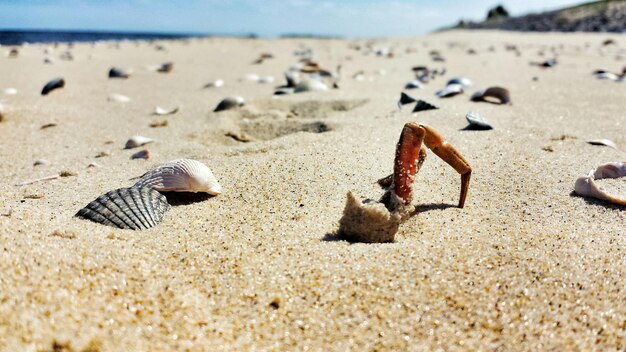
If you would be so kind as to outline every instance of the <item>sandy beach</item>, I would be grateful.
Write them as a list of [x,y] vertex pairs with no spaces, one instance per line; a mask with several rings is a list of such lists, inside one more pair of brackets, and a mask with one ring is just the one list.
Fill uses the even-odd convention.
[[[67,44],[53,48],[54,64],[44,64],[44,44],[21,46],[17,57],[7,57],[8,47],[0,47],[0,100],[5,107],[0,132],[0,351],[505,351],[626,350],[626,208],[572,194],[575,180],[599,164],[626,160],[626,84],[594,78],[596,68],[620,72],[626,64],[626,36],[613,34],[523,34],[493,31],[452,31],[424,36],[373,40],[204,38],[179,41],[81,43],[70,48],[74,61],[59,59]],[[384,193],[375,181],[392,173],[395,147],[404,124],[414,120],[434,127],[463,154],[473,169],[466,207],[458,209],[460,175],[431,152],[415,181],[416,214],[401,225],[393,244],[349,243],[336,234],[349,190],[361,199],[377,199]],[[121,230],[72,217],[80,208],[107,191],[132,185],[135,178],[164,162],[181,158],[197,159],[210,167],[224,189],[218,197],[176,195],[161,225],[142,231]],[[312,48],[314,60],[330,70],[343,65],[338,89],[280,96],[272,94],[284,82],[283,71],[300,60],[293,51]],[[397,101],[405,83],[415,78],[410,68],[421,64],[447,72],[409,95],[440,107],[413,115],[409,106],[398,110]],[[469,101],[474,90],[498,85],[510,89],[512,106]],[[463,94],[442,100],[434,95],[452,76],[470,78],[475,85]],[[129,158],[140,149],[124,150],[127,139],[136,134],[154,139],[149,160]],[[492,131],[465,131],[467,111],[478,112],[496,126]],[[218,113],[212,111],[224,97],[243,95],[246,106]],[[65,87],[42,97],[41,88],[55,76],[65,79]],[[108,79],[107,73],[112,66],[134,69],[130,79]],[[77,174],[18,187],[21,181],[57,174],[66,169]],[[275,83],[262,84],[241,79],[248,74],[276,77]],[[175,115],[153,116],[154,107],[181,107]],[[602,184],[620,194],[626,194],[624,179]],[[587,144],[586,140],[611,139],[619,149]],[[545,69],[529,63],[557,57],[558,65]],[[368,53],[366,47],[391,49],[392,58]],[[156,73],[150,66],[174,62],[171,73]],[[202,88],[214,79],[224,79],[224,87]],[[252,63],[264,51],[275,56],[259,64]],[[111,94],[127,95],[129,102],[108,101]],[[446,62],[434,62],[428,52],[438,50]],[[247,136],[252,141],[240,142],[226,134]],[[17,88],[17,95],[2,94],[5,88]],[[515,44],[520,54],[505,47]],[[167,120],[165,127],[149,126]],[[611,37],[616,44],[602,46]],[[361,81],[353,76],[363,70]]]

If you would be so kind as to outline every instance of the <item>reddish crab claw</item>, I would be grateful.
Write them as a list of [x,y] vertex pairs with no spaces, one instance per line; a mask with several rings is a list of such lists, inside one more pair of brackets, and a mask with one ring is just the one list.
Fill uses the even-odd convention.
[[407,218],[413,210],[411,203],[413,196],[413,185],[415,177],[426,157],[426,151],[423,144],[456,170],[461,176],[461,191],[458,207],[463,208],[468,194],[471,171],[471,167],[456,149],[444,140],[443,136],[429,126],[412,122],[405,125],[402,131],[396,150],[393,174],[378,181],[381,186],[391,186],[379,202],[367,202],[363,203],[357,200],[351,192],[348,193],[348,198],[340,224],[339,233],[349,240],[359,242],[392,242],[401,222]]
[[412,188],[415,176],[426,157],[426,152],[422,145],[424,144],[439,157],[455,169],[461,176],[461,191],[458,207],[463,208],[465,203],[468,191],[471,174],[471,167],[461,155],[454,147],[444,140],[443,136],[430,126],[419,124],[412,122],[405,125],[401,134],[400,139],[397,145],[394,167],[393,182],[393,190],[396,196],[405,204],[409,204],[412,199]]

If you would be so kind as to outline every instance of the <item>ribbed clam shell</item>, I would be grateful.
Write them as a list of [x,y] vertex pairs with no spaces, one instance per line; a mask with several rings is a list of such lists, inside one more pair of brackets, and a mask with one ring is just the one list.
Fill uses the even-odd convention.
[[65,82],[63,78],[56,78],[51,80],[44,86],[42,90],[41,95],[46,95],[52,91],[53,90],[64,87],[65,83]]
[[243,106],[245,104],[245,100],[243,97],[239,96],[235,96],[233,97],[229,97],[225,98],[218,104],[214,110],[214,112],[217,112],[225,110],[233,109],[237,107]]
[[75,216],[81,218],[122,229],[130,229],[135,230],[148,229],[155,226],[162,221],[164,214],[171,208],[165,196],[150,187],[133,187],[127,188],[122,188],[114,190],[100,196],[79,211]]
[[608,201],[616,204],[625,205],[626,207],[626,198],[622,198],[609,194],[593,181],[604,178],[615,178],[626,177],[626,162],[611,162],[599,166],[591,170],[587,176],[579,177],[575,183],[575,193],[576,193],[582,196],[588,196]]
[[463,93],[463,86],[459,84],[449,84],[443,89],[437,92],[436,95],[441,98],[450,97]]
[[469,127],[472,129],[486,130],[493,129],[493,126],[485,119],[481,116],[476,113],[472,112],[468,112],[466,115],[466,118],[470,125]]
[[191,159],[177,159],[169,162],[159,167],[144,174],[135,185],[138,187],[149,187],[158,191],[175,192],[204,192],[213,195],[217,195],[221,193],[221,187],[211,170],[206,165],[199,161]]

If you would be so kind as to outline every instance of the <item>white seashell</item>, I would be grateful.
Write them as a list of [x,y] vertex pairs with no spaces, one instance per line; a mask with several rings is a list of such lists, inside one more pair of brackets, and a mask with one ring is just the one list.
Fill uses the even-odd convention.
[[626,162],[611,162],[599,166],[596,168],[591,170],[587,176],[579,177],[575,183],[575,193],[580,194],[578,195],[593,197],[622,205],[626,205],[626,198],[620,198],[610,195],[600,188],[597,185],[594,180],[605,178],[615,178],[626,177]]
[[258,83],[262,84],[273,83],[275,80],[276,79],[272,76],[266,76],[259,78]]
[[241,79],[243,80],[255,82],[257,82],[261,79],[260,78],[257,74],[247,74]]
[[10,95],[16,95],[18,93],[17,89],[13,88],[6,88],[3,92],[5,93],[3,94]]
[[125,149],[130,149],[142,146],[149,143],[153,142],[153,140],[149,138],[137,135],[135,135],[128,139],[128,140],[125,145]]
[[297,70],[289,70],[284,73],[285,78],[287,82],[287,87],[291,88],[296,86],[301,80],[299,72],[298,73],[299,69]]
[[612,141],[607,139],[595,139],[597,140],[591,140],[586,142],[593,145],[607,146],[616,149],[618,149],[617,145]]
[[189,192],[204,192],[213,195],[217,195],[221,193],[221,187],[212,172],[206,165],[199,161],[191,159],[177,159],[169,162],[159,167],[144,174],[135,185],[137,187],[150,187],[158,191]]
[[310,79],[301,82],[297,84],[294,90],[295,93],[298,93],[312,91],[324,91],[328,90],[328,87],[322,82],[314,79]]
[[131,101],[132,100],[128,97],[120,94],[115,93],[108,95],[108,100],[122,103],[126,103]]
[[156,115],[168,115],[175,114],[180,109],[177,107],[175,107],[169,110],[161,107],[157,106],[154,113]]
[[218,88],[223,86],[224,85],[224,81],[221,79],[216,79],[216,80],[209,82],[203,87],[206,88],[211,88],[213,87]]
[[436,95],[441,98],[450,97],[463,93],[463,86],[459,84],[452,84],[448,85],[443,89],[437,92]]

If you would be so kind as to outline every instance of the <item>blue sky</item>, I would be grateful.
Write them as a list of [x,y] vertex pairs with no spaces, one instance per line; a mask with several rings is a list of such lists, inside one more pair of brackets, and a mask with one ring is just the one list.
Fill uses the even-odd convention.
[[173,0],[166,1],[142,0],[0,0],[0,29],[57,29],[133,31],[234,34],[255,33],[264,36],[275,36],[284,33],[309,33],[355,37],[390,36],[423,34],[436,28],[455,23],[460,18],[479,20],[485,16],[488,8],[501,3],[514,15],[541,11],[579,3],[582,1],[560,0],[432,0],[395,0],[385,1],[363,0]]

